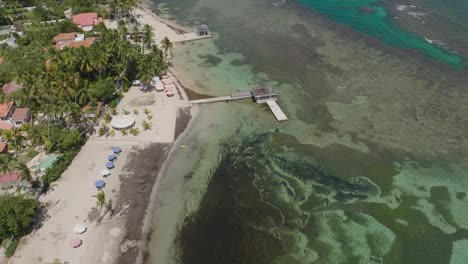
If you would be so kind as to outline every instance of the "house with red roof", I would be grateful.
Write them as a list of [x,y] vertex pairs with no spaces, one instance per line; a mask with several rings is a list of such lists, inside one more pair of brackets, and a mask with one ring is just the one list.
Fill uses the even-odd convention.
[[97,13],[93,12],[89,12],[91,13],[83,13],[75,15],[72,16],[72,21],[79,27],[84,31],[91,31],[93,28],[93,26],[97,25],[103,22],[105,20],[101,17],[98,17]]
[[21,174],[19,171],[15,171],[13,172],[8,172],[0,175],[0,187],[5,188],[9,188],[17,186],[19,186],[21,182]]
[[1,141],[0,142],[0,153],[6,153],[8,149],[7,145],[8,146],[5,142]]
[[95,42],[96,38],[93,37],[89,38],[85,38],[84,34],[76,33],[77,32],[72,32],[70,33],[61,33],[55,36],[54,38],[55,44],[56,42],[55,48],[58,50],[62,50],[66,47],[73,48],[75,48],[83,46],[87,48],[88,48]]
[[16,127],[18,127],[26,123],[30,120],[31,116],[29,109],[30,108],[16,108],[14,112],[11,117],[11,123]]
[[9,121],[14,112],[16,108],[16,103],[15,105],[14,101],[10,101],[8,102],[7,102],[0,104],[0,120],[7,121]]
[[11,122],[7,121],[0,120],[0,129],[1,131],[6,130],[11,130],[13,128],[13,124]]
[[16,91],[21,89],[22,87],[22,85],[13,80],[13,81],[10,82],[5,84],[2,86],[2,90],[3,94],[8,95]]

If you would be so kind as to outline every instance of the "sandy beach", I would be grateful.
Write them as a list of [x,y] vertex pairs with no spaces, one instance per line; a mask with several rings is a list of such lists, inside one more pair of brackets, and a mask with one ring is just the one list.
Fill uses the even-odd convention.
[[[40,197],[40,201],[46,205],[44,209],[44,218],[36,227],[32,233],[22,238],[14,256],[10,259],[10,263],[48,263],[57,258],[66,263],[134,263],[143,259],[142,249],[146,243],[148,228],[143,228],[148,207],[157,187],[158,176],[174,142],[184,131],[195,114],[180,83],[172,76],[177,90],[175,97],[167,97],[164,93],[140,91],[137,87],[132,87],[125,95],[118,107],[119,112],[128,111],[132,113],[136,120],[135,126],[142,132],[137,136],[123,135],[117,130],[114,136],[107,135],[100,137],[96,134],[90,137],[70,166],[48,192]],[[154,27],[157,44],[165,36],[175,40],[181,35],[157,19],[150,11],[139,8],[136,13],[141,15],[140,22],[150,24]],[[98,219],[102,217],[104,209],[97,208],[95,180],[105,180],[106,185],[103,189],[107,199],[113,199],[114,211],[112,215],[106,214],[98,224]],[[123,149],[117,160],[115,168],[111,170],[111,175],[104,179],[99,175],[115,145]],[[82,234],[74,234],[73,227],[80,223],[87,225],[87,231]],[[74,238],[80,238],[83,242],[79,248],[72,248],[68,242]],[[144,131],[141,125],[144,119],[152,124],[151,130]],[[153,117],[149,120],[144,111],[150,111]]]

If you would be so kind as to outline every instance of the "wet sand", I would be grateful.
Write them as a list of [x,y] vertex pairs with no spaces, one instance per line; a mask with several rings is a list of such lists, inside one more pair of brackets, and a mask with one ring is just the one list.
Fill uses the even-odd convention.
[[128,206],[128,210],[125,214],[125,236],[122,244],[130,245],[124,253],[121,246],[121,254],[117,259],[116,263],[134,263],[139,254],[139,250],[138,246],[144,239],[142,227],[143,222],[150,199],[150,196],[159,173],[169,151],[171,144],[158,143],[154,143],[143,149],[134,152],[129,155],[127,163],[124,168],[127,172],[120,176],[121,185],[120,192],[116,206],[117,212]]

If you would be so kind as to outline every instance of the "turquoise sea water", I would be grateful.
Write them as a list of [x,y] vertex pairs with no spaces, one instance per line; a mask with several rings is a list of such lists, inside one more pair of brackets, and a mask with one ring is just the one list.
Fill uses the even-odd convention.
[[[248,264],[373,263],[444,264],[467,263],[468,239],[468,120],[468,72],[456,55],[443,52],[440,48],[465,56],[468,50],[463,41],[468,35],[461,25],[466,17],[452,18],[465,3],[447,0],[447,8],[441,0],[388,0],[384,2],[354,1],[315,1],[311,4],[284,1],[258,0],[163,0],[158,10],[167,17],[189,26],[205,23],[214,31],[212,39],[178,45],[171,63],[182,82],[195,92],[212,95],[224,95],[245,90],[259,84],[273,86],[278,95],[278,102],[290,120],[278,124],[267,107],[247,101],[202,105],[193,126],[182,139],[168,167],[167,180],[158,198],[162,205],[156,212],[153,237],[149,249],[149,263],[218,264]],[[369,36],[378,39],[369,42]]]
[[[405,49],[411,49],[416,50],[433,59],[458,67],[465,67],[466,63],[465,59],[458,55],[443,49],[434,44],[429,42],[416,33],[404,29],[394,24],[388,11],[382,6],[378,0],[349,0],[345,1],[339,0],[298,0],[299,2],[324,14],[336,22],[348,26],[357,31],[376,38],[389,45]],[[464,7],[468,12],[468,6],[460,6],[462,11]]]

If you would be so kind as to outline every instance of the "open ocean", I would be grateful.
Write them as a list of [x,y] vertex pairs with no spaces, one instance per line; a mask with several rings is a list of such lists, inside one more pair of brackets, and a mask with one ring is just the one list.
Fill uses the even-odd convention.
[[[254,85],[272,85],[278,94],[278,102],[290,120],[278,124],[269,109],[248,101],[203,105],[194,125],[181,141],[188,147],[176,151],[167,172],[171,178],[183,177],[184,183],[174,195],[182,205],[158,209],[148,257],[148,263],[219,264],[242,263],[251,264],[361,263],[458,264],[468,263],[468,7],[468,1],[452,0],[299,0],[295,1],[265,0],[161,0],[155,12],[187,26],[204,23],[215,33],[213,39],[185,44],[175,51],[173,63],[183,83],[199,94],[224,95],[247,90]],[[178,230],[169,244],[157,242],[166,230]],[[175,216],[180,216],[178,221],[169,221]]]

